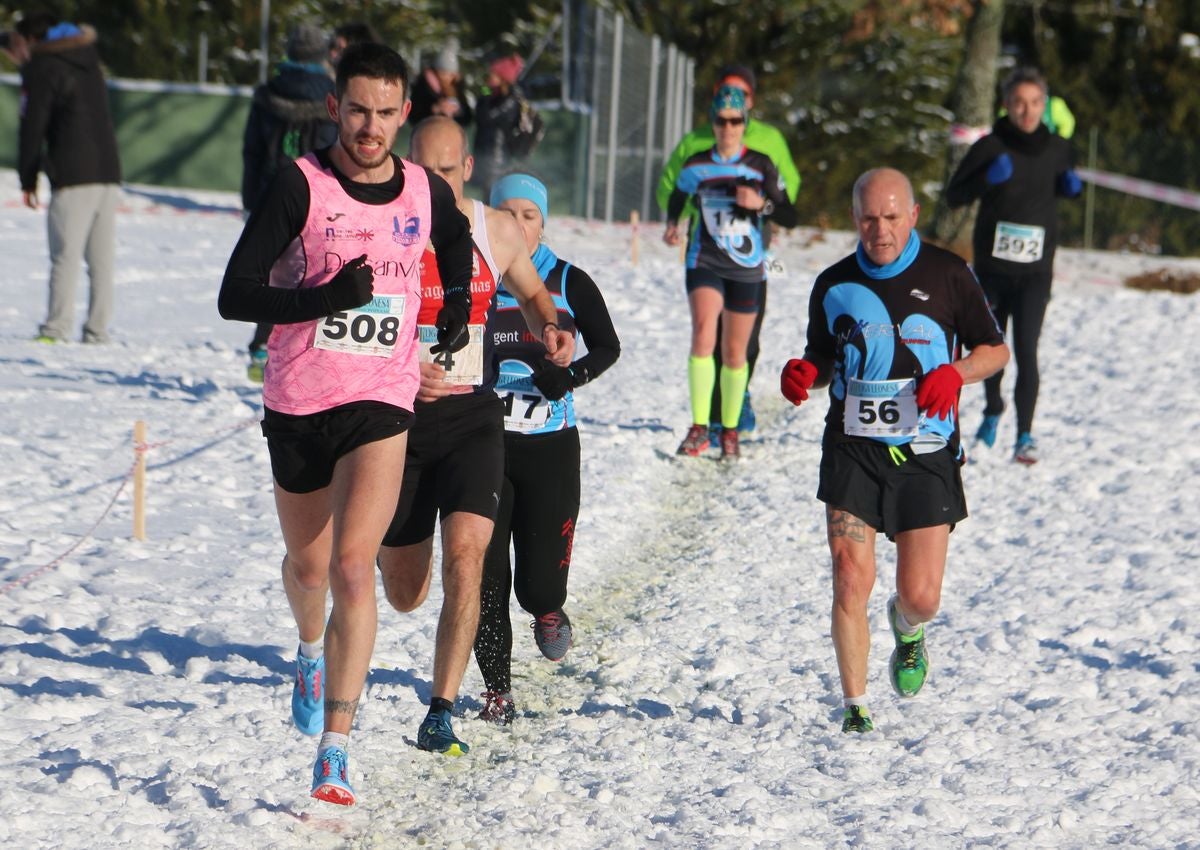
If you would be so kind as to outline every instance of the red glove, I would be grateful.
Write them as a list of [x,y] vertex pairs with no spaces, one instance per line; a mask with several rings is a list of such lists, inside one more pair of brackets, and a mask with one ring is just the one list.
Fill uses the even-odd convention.
[[927,416],[945,420],[957,405],[958,395],[963,383],[962,375],[951,364],[943,364],[924,376],[918,385],[916,401],[919,409],[926,412]]
[[782,395],[796,406],[809,398],[808,391],[813,385],[818,375],[818,368],[809,361],[802,359],[790,359],[782,370],[780,382]]

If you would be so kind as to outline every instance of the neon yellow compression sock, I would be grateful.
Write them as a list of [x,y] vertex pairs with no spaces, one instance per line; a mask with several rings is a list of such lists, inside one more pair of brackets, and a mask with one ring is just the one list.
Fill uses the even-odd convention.
[[710,356],[700,357],[690,355],[688,363],[688,377],[693,423],[707,426],[710,420],[713,388],[716,380],[716,367],[714,358]]
[[749,369],[748,364],[743,364],[740,368],[731,368],[723,365],[720,374],[721,402],[721,419],[723,427],[733,429],[737,428],[740,418],[749,378]]

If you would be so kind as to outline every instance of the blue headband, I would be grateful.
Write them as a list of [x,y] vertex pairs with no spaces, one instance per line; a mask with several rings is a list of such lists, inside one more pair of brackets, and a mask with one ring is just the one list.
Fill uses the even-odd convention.
[[723,85],[716,91],[710,109],[710,117],[715,119],[720,111],[726,109],[736,110],[746,116],[746,102],[743,90],[735,86]]
[[506,200],[515,198],[529,200],[537,206],[542,216],[544,224],[548,219],[548,195],[546,187],[542,182],[528,174],[514,173],[503,177],[492,186],[490,196],[490,206],[497,207]]

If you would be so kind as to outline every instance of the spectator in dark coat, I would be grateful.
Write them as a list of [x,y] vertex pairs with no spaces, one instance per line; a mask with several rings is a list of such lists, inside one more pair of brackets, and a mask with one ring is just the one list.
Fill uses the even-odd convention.
[[39,331],[38,341],[55,342],[67,339],[74,322],[75,291],[82,262],[86,260],[90,281],[89,311],[82,333],[83,342],[107,342],[113,307],[113,271],[115,247],[115,213],[120,194],[121,172],[115,134],[108,106],[108,93],[96,46],[97,36],[93,27],[62,22],[48,12],[40,11],[25,15],[15,27],[20,43],[12,53],[26,60],[21,66],[22,88],[18,158],[18,175],[25,205],[38,210],[38,173],[45,170],[51,187],[47,224],[51,265],[48,314]]
[[[299,24],[292,30],[287,43],[286,60],[278,64],[275,77],[255,89],[245,130],[243,148],[242,203],[246,215],[251,214],[280,169],[311,150],[331,146],[337,139],[337,125],[330,117],[327,97],[335,93],[334,81],[325,62],[329,48],[329,40],[321,30],[308,24]],[[261,383],[266,362],[267,342],[273,326],[269,324],[258,324],[249,346],[248,378]]]
[[480,187],[485,198],[489,196],[492,183],[506,172],[514,160],[526,158],[540,141],[545,132],[542,120],[520,91],[518,83],[524,64],[520,56],[513,54],[492,60],[486,82],[488,91],[476,104],[475,168],[472,182]]
[[272,79],[256,88],[245,130],[243,148],[242,202],[245,212],[252,211],[279,169],[309,151],[332,144],[337,138],[336,125],[329,115],[326,96],[334,94],[334,81],[325,62],[329,42],[322,30],[307,24],[299,24],[288,38],[286,60],[279,63]]

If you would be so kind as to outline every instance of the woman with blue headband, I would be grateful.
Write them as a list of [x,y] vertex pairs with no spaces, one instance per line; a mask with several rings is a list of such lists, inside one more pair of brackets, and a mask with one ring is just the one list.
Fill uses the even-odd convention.
[[[689,197],[698,211],[687,237],[685,282],[691,314],[692,330],[688,371],[692,424],[677,453],[697,457],[711,445],[708,434],[714,385],[720,383],[721,458],[734,460],[739,454],[737,427],[749,378],[746,349],[760,305],[765,274],[762,228],[767,216],[785,228],[794,226],[799,218],[787,195],[784,181],[768,156],[743,146],[747,109],[743,89],[725,84],[717,90],[710,111],[716,145],[685,160],[668,203],[664,242],[676,246],[683,240],[678,221]],[[719,374],[714,359],[718,322],[721,326],[722,365]]]
[[[513,215],[521,227],[533,262],[557,306],[557,325],[582,337],[588,352],[565,368],[549,362],[544,348],[530,336],[516,302],[500,281],[491,330],[499,363],[496,391],[505,405],[505,474],[493,536],[484,565],[479,628],[473,649],[487,688],[481,718],[505,725],[517,716],[511,693],[512,634],[508,599],[513,589],[522,608],[533,616],[532,627],[538,648],[547,659],[559,662],[572,644],[572,627],[564,608],[575,526],[580,502],[580,447],[574,407],[574,390],[594,379],[617,360],[621,346],[601,293],[588,273],[559,258],[541,241],[548,212],[547,188],[529,173],[511,173],[498,180],[491,189],[490,204]],[[510,568],[510,542],[515,557]]]

